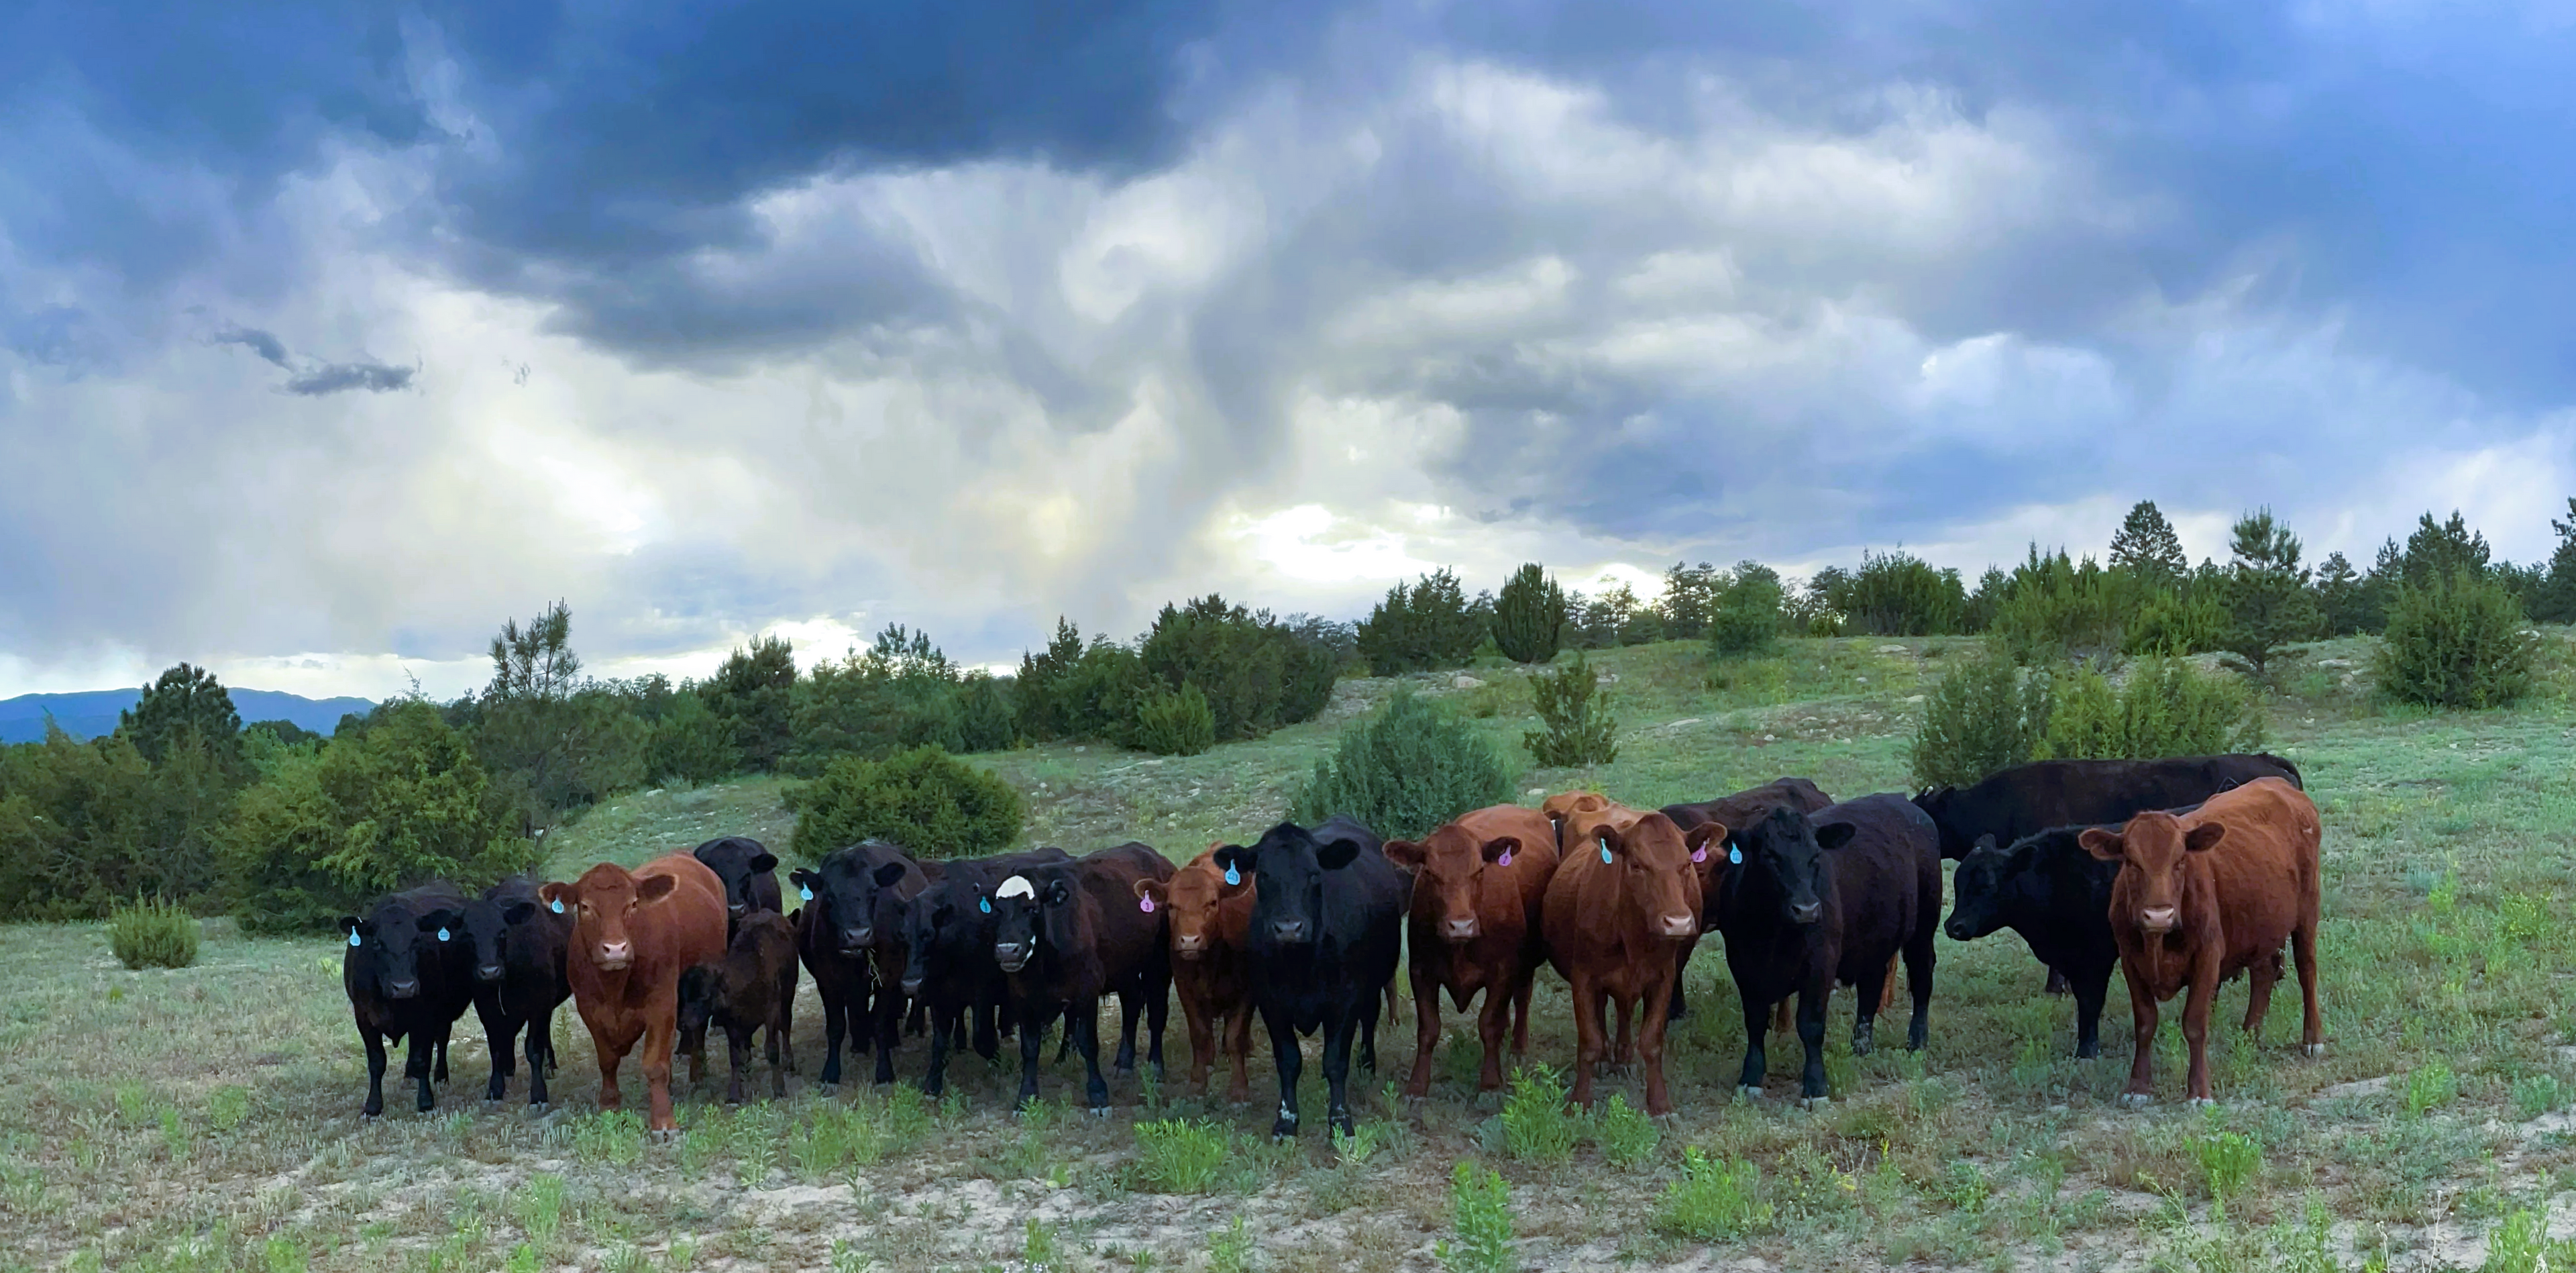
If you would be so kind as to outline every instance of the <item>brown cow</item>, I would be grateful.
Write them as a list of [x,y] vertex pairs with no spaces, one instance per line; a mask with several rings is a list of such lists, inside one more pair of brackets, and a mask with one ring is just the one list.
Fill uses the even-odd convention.
[[[1540,807],[1555,829],[1560,862],[1566,859],[1575,847],[1590,842],[1602,826],[1622,831],[1642,816],[1642,811],[1618,803],[1597,792],[1571,791],[1547,798]],[[1613,1066],[1624,1067],[1635,1062],[1634,1046],[1624,1014],[1618,1025],[1616,1041],[1609,1058]],[[1685,942],[1685,952],[1696,940],[1696,936]],[[1681,956],[1676,957],[1676,975],[1678,979]]]
[[1479,1091],[1502,1087],[1501,1052],[1507,1024],[1511,1027],[1513,1052],[1527,1054],[1529,1005],[1535,972],[1546,956],[1540,937],[1545,890],[1558,862],[1553,825],[1544,813],[1513,804],[1467,812],[1419,841],[1389,841],[1383,850],[1390,861],[1415,873],[1409,922],[1410,973],[1418,1020],[1417,1050],[1407,1092],[1413,1098],[1427,1095],[1434,1053],[1441,1035],[1439,993],[1445,988],[1461,1012],[1480,990],[1486,994],[1478,1025],[1484,1048]]
[[1637,1046],[1645,1067],[1647,1113],[1658,1117],[1672,1112],[1662,1066],[1666,1013],[1680,943],[1699,932],[1701,911],[1696,874],[1680,830],[1661,812],[1640,815],[1623,830],[1602,822],[1594,824],[1584,840],[1572,841],[1546,889],[1541,931],[1555,969],[1570,982],[1579,1036],[1573,1101],[1589,1106],[1595,1070],[1606,1049],[1602,1017],[1605,1002],[1615,1004],[1621,1033],[1626,1034],[1631,1008],[1643,1010]]
[[631,873],[608,862],[593,866],[575,884],[547,883],[539,894],[550,906],[559,902],[575,913],[574,931],[568,952],[568,977],[578,1009],[593,1039],[601,1075],[600,1106],[609,1111],[623,1107],[617,1072],[625,1055],[640,1041],[650,1107],[649,1128],[657,1132],[675,1131],[670,1090],[672,1049],[677,1031],[677,984],[684,969],[723,959],[727,946],[727,906],[723,884],[713,871],[684,851],[653,860]]
[[2323,1034],[2317,995],[2316,935],[2320,911],[2320,822],[2313,802],[2298,788],[2280,778],[2263,778],[2211,797],[2191,814],[2137,813],[2118,831],[2090,828],[2079,837],[2084,848],[2100,860],[2120,863],[2109,916],[2129,989],[2135,1024],[2135,1060],[2123,1104],[2144,1105],[2153,1100],[2152,1057],[2160,1001],[2188,988],[2182,1028],[2189,1047],[2188,1100],[2197,1105],[2213,1104],[2204,1048],[2212,1001],[2219,981],[2243,969],[2253,981],[2244,1029],[2259,1034],[2272,990],[2282,973],[2279,951],[2285,942],[2292,946],[2304,1000],[2303,1045],[2309,1056],[2323,1053]]
[[1172,976],[1184,1015],[1192,1046],[1191,1078],[1204,1098],[1218,1051],[1217,1031],[1224,1031],[1223,1052],[1232,1058],[1233,1074],[1227,1099],[1239,1103],[1249,1100],[1247,1066],[1254,1015],[1246,963],[1247,933],[1256,896],[1253,878],[1238,871],[1228,884],[1226,871],[1215,864],[1213,847],[1179,869],[1168,881],[1139,877],[1133,887],[1140,904],[1149,903],[1168,912]]

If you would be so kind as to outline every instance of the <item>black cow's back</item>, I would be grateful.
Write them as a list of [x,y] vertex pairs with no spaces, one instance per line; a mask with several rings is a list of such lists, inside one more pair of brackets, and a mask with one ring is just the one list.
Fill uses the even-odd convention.
[[1980,836],[1991,835],[1997,844],[2008,844],[2050,828],[2118,823],[2142,811],[2196,804],[2218,793],[2263,777],[2278,777],[2302,786],[2298,770],[2291,762],[2266,752],[2147,760],[2065,760],[2036,762],[2008,769],[1966,788],[1935,788],[1914,799],[1939,827],[1941,856],[1951,859],[1963,858]]

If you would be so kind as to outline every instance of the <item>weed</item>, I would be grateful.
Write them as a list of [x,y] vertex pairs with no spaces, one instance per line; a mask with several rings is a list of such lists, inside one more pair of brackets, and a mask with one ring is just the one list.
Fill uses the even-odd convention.
[[280,1236],[268,1239],[262,1250],[262,1266],[267,1273],[305,1273],[309,1266],[307,1255],[301,1246],[287,1238]]
[[529,1178],[516,1195],[519,1225],[528,1238],[540,1247],[551,1245],[559,1232],[566,1191],[565,1177],[552,1173],[539,1173]]
[[1552,1068],[1542,1065],[1516,1070],[1500,1115],[1505,1148],[1513,1159],[1546,1163],[1561,1162],[1569,1157],[1581,1130],[1579,1118],[1567,1112],[1565,1094]]
[[1022,1257],[1032,1269],[1052,1267],[1056,1259],[1055,1240],[1051,1229],[1033,1215],[1026,1218]]
[[1729,1240],[1766,1228],[1771,1222],[1775,1209],[1757,1196],[1760,1179],[1758,1170],[1747,1162],[1709,1157],[1695,1146],[1684,1150],[1683,1179],[1668,1185],[1657,1225],[1669,1234],[1705,1241]]
[[1208,1267],[1211,1273],[1247,1273],[1251,1266],[1251,1256],[1254,1244],[1252,1236],[1247,1232],[1244,1218],[1238,1213],[1234,1218],[1229,1228],[1212,1237],[1208,1252]]
[[2576,1241],[2550,1241],[2547,1234],[2547,1215],[2543,1210],[2516,1210],[2504,1218],[2490,1238],[2487,1260],[2480,1266],[2480,1273],[2541,1273],[2546,1270],[2576,1267]]
[[1443,1240],[1437,1246],[1438,1257],[1451,1273],[1508,1273],[1518,1267],[1512,1253],[1513,1229],[1508,1188],[1498,1173],[1462,1160],[1453,1171],[1453,1200],[1455,1241]]
[[574,1133],[575,1155],[585,1162],[621,1166],[632,1165],[642,1158],[644,1147],[644,1121],[640,1116],[630,1111],[601,1111],[578,1119]]
[[2567,1103],[2564,1087],[2555,1075],[2546,1072],[2526,1075],[2516,1080],[2512,1088],[2512,1098],[2519,1118],[2525,1122],[2555,1111]]
[[209,1096],[208,1109],[208,1124],[217,1132],[229,1132],[240,1125],[249,1114],[250,1096],[248,1088],[238,1085],[226,1085],[215,1089]]
[[1660,1145],[1660,1132],[1651,1119],[1627,1103],[1623,1094],[1613,1093],[1592,1117],[1592,1137],[1607,1162],[1619,1167],[1632,1167],[1649,1159]]
[[2407,1114],[2419,1118],[2430,1111],[2447,1105],[2458,1096],[2458,1079],[2448,1064],[2437,1059],[2425,1063],[2407,1075],[2404,1088],[2404,1102]]
[[1194,1194],[1208,1192],[1232,1156],[1232,1134],[1213,1120],[1189,1121],[1173,1119],[1137,1124],[1135,1134],[1140,1153],[1132,1171],[1140,1189],[1163,1193]]
[[2263,1166],[2263,1151],[2259,1143],[2239,1132],[2220,1130],[2214,1127],[2195,1142],[2194,1149],[2213,1199],[2223,1200],[2240,1195],[2245,1187],[2259,1177]]

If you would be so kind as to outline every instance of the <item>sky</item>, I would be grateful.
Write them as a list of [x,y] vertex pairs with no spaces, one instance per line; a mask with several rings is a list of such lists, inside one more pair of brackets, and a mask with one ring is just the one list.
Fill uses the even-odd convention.
[[243,685],[313,694],[461,693],[487,679],[490,634],[560,598],[593,673],[699,675],[756,633],[784,632],[810,662],[902,621],[969,663],[1013,661],[1065,615],[1088,632],[1134,635],[1163,603],[1213,591],[1254,606],[1358,618],[1390,582],[1448,564],[1476,589],[1535,559],[1578,586],[1651,580],[1673,561],[1763,559],[1795,574],[1897,546],[1971,575],[2036,543],[2099,553],[2132,501],[2157,500],[2195,557],[2221,556],[2232,517],[2268,504],[2321,556],[2369,553],[2424,512],[2461,508],[2506,558],[2545,557],[2576,482],[2576,110],[2576,3],[1874,3],[1301,3],[955,0],[940,5],[180,2],[0,6],[0,695],[136,684],[183,658]]

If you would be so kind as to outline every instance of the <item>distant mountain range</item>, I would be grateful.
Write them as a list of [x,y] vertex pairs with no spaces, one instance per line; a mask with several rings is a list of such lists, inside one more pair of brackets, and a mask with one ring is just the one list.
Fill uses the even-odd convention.
[[[45,736],[47,714],[73,738],[85,739],[114,732],[122,713],[140,701],[140,688],[29,695],[0,700],[0,743],[41,741]],[[331,734],[344,713],[368,713],[375,704],[353,696],[316,700],[285,692],[229,688],[229,695],[244,724],[282,719],[318,733]]]

